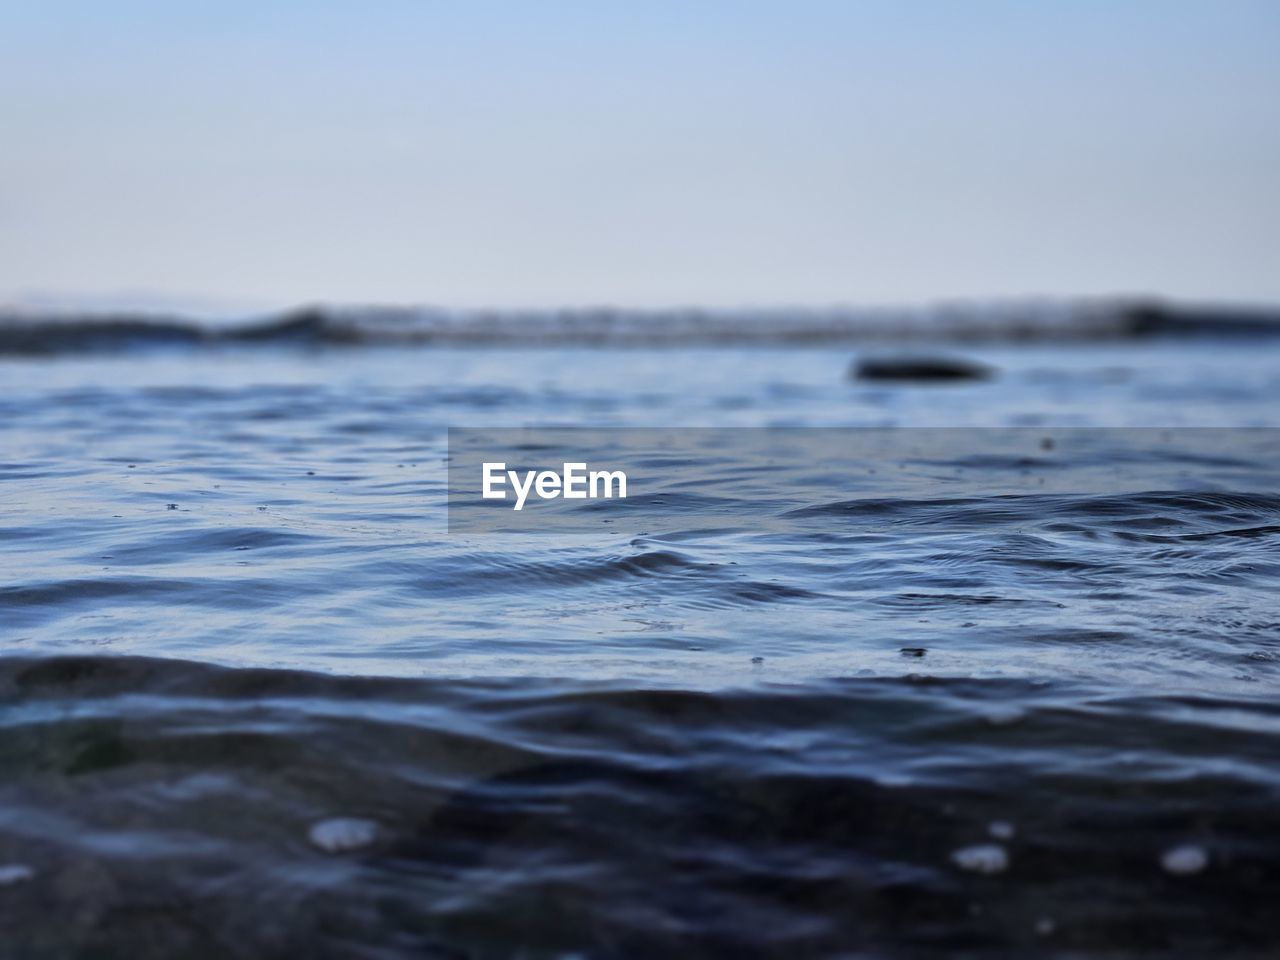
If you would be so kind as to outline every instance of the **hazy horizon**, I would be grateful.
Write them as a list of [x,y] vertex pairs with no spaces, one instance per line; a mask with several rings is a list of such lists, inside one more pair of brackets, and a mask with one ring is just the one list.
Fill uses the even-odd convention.
[[343,5],[233,2],[203,11],[135,0],[104,7],[63,1],[0,14],[0,111],[8,131],[0,165],[0,303],[205,306],[216,312],[274,310],[307,303],[440,305],[445,307],[915,305],[945,301],[1129,296],[1244,303],[1280,302],[1280,191],[1279,6],[1264,1],[1084,3],[1046,7],[991,0],[966,5],[820,2],[675,5],[565,4],[542,10],[512,3]]

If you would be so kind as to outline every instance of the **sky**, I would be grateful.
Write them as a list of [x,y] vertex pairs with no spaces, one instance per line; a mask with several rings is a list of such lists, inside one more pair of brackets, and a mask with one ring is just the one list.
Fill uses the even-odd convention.
[[1188,299],[1280,302],[1280,4],[1267,0],[888,0],[447,2],[76,2],[0,3],[0,302],[176,303],[277,308],[303,302],[425,303],[449,306],[911,304],[958,298],[1148,294]]

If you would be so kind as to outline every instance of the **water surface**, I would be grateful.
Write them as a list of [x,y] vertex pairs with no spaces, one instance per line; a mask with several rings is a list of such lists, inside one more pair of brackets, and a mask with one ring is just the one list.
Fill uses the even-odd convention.
[[[0,918],[21,956],[527,956],[959,955],[1272,955],[1280,939],[1270,908],[1280,884],[1279,501],[1272,456],[1248,447],[1213,484],[1199,455],[1179,440],[1110,484],[1029,496],[949,499],[933,488],[899,491],[881,514],[850,516],[838,479],[815,462],[812,503],[758,497],[746,522],[572,538],[447,530],[447,427],[975,427],[1028,429],[1050,438],[1070,428],[1275,428],[1280,371],[1268,342],[1123,342],[968,346],[958,352],[996,368],[994,380],[944,386],[850,380],[851,347],[384,347],[313,349],[237,344],[0,359],[0,642],[0,757]],[[350,850],[335,850],[315,828],[337,817],[359,821]],[[947,469],[990,470],[978,451]],[[1072,467],[1069,443],[1042,456]]]

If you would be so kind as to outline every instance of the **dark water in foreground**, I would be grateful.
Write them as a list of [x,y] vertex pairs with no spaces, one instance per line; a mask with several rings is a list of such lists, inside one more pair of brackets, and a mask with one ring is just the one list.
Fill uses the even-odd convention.
[[[1271,345],[1198,343],[987,347],[964,351],[1000,371],[993,381],[945,386],[848,382],[849,349],[356,350],[310,353],[245,348],[0,361],[0,617],[0,921],[6,957],[776,956],[843,955],[1275,956],[1280,942],[1273,905],[1280,890],[1280,505],[1274,447],[1210,464],[1174,442],[1157,468],[1187,470],[1177,487],[1113,489],[983,501],[904,492],[877,525],[847,519],[839,483],[807,513],[761,497],[743,523],[581,539],[445,532],[445,426],[1034,426],[1275,427],[1280,371]],[[1231,483],[1195,484],[1204,466],[1230,468]]]

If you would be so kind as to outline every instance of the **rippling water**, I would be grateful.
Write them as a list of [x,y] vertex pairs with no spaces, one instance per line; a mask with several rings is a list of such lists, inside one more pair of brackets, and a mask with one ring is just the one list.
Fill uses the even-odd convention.
[[[966,347],[964,354],[996,369],[993,380],[944,386],[850,380],[851,348],[374,348],[307,350],[241,345],[0,360],[1,664],[0,919],[17,956],[543,956],[924,954],[1275,955],[1280,938],[1270,907],[1280,886],[1280,498],[1277,444],[1262,437],[1215,461],[1181,438],[1279,425],[1280,368],[1271,342],[1167,342]],[[852,516],[840,480],[815,462],[811,482],[832,492],[800,505],[764,490],[746,521],[575,537],[446,530],[446,427],[1017,427],[1053,439],[1069,427],[1173,427],[1163,453],[1137,458],[1107,485],[997,498],[905,488]],[[1017,474],[1080,466],[1064,442]],[[982,478],[1000,465],[973,456],[936,466]]]

